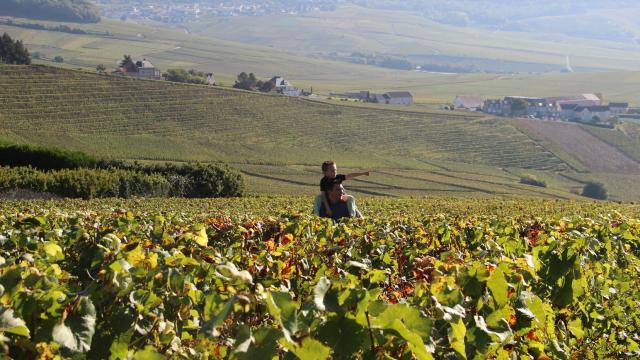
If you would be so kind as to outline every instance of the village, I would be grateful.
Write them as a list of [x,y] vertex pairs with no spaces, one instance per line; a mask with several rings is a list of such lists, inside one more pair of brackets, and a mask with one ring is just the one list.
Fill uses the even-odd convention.
[[455,98],[451,105],[452,109],[475,111],[481,111],[488,114],[504,117],[524,117],[538,119],[557,120],[586,123],[590,124],[609,125],[623,119],[636,120],[640,118],[640,108],[631,108],[627,102],[610,102],[605,105],[603,94],[588,93],[573,96],[541,97],[507,96],[501,99],[489,99],[483,100],[479,95],[462,95]]
[[[630,107],[628,102],[613,102],[605,103],[603,94],[593,93],[587,93],[571,96],[539,97],[513,96],[506,96],[501,99],[484,99],[478,95],[459,95],[450,104],[442,105],[444,109],[455,110],[478,111],[495,116],[506,117],[513,117],[578,122],[595,125],[610,126],[621,120],[640,121],[640,108]],[[348,100],[379,104],[408,106],[414,104],[413,95],[408,91],[392,91],[376,93],[366,90],[356,92],[330,93],[328,100]],[[294,86],[291,82],[281,76],[274,76],[266,81],[257,80],[248,88],[258,91],[296,97],[317,97],[313,90],[307,91]],[[149,61],[144,59],[132,62],[127,66],[120,65],[112,74],[155,80],[171,80]],[[200,73],[202,79],[201,84],[216,85],[216,81],[213,73]]]
[[[407,91],[393,91],[375,94],[368,91],[362,91],[355,93],[348,93],[340,94],[332,93],[330,99],[337,97],[341,99],[352,99],[375,103],[393,105],[413,105],[413,97],[411,93]],[[168,76],[146,59],[134,61],[125,56],[125,60],[110,74],[153,80],[171,80]],[[313,89],[306,91],[295,86],[289,81],[281,76],[274,76],[266,81],[255,80],[255,84],[249,84],[246,89],[257,90],[262,92],[278,94],[295,97],[318,97],[313,93]],[[200,73],[203,80],[198,83],[212,86],[217,84],[213,73]]]
[[175,25],[181,25],[200,18],[213,16],[222,17],[249,16],[282,15],[294,15],[311,11],[328,11],[336,8],[336,0],[314,0],[303,3],[290,3],[284,2],[280,4],[266,3],[261,1],[251,0],[224,1],[216,2],[201,0],[168,2],[160,0],[139,0],[134,2],[115,0],[96,0],[100,6],[102,15],[109,18],[115,19],[139,21],[155,21]]

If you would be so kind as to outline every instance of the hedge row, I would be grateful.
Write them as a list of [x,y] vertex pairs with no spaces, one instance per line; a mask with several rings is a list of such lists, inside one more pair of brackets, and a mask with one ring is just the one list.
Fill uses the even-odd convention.
[[147,174],[160,174],[165,177],[170,184],[170,196],[175,197],[185,197],[189,198],[208,197],[225,197],[242,196],[244,191],[244,183],[242,175],[236,170],[225,165],[183,164],[179,165],[167,163],[163,164],[145,165],[137,163],[130,163],[119,161],[102,162],[97,165],[106,169],[115,169],[139,172]]
[[9,190],[21,188],[37,191],[45,191],[66,197],[79,197],[83,198],[104,197],[157,196],[186,197],[223,197],[242,196],[244,191],[244,182],[240,173],[224,165],[209,165],[195,164],[175,165],[171,164],[149,165],[119,161],[99,160],[84,153],[26,145],[0,146],[0,166],[8,167],[2,170],[3,179],[0,183],[0,190]]
[[148,174],[123,170],[81,169],[65,169],[46,172],[29,167],[0,167],[0,190],[27,189],[38,192],[46,192],[65,197],[87,199],[101,197],[127,197],[138,196],[153,197],[168,196],[170,192],[170,185],[164,177],[158,174]]
[[160,173],[146,173],[141,171],[120,169],[89,169],[85,168],[56,170],[46,172],[30,167],[0,167],[0,191],[5,191],[19,189],[27,189],[37,192],[46,192],[63,197],[88,199],[106,197],[217,197],[242,196],[244,185],[241,177],[235,177],[231,171],[227,172],[222,168],[215,166],[194,166],[194,171],[187,175],[172,174],[164,175]]

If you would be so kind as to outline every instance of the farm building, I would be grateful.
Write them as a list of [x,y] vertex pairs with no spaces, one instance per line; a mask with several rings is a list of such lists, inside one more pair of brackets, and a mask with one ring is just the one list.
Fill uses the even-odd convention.
[[406,91],[399,91],[397,92],[388,92],[380,95],[376,94],[375,97],[378,103],[381,103],[395,105],[409,105],[413,104],[413,97],[411,93]]
[[476,95],[458,95],[452,103],[456,109],[468,109],[473,110],[482,109],[483,105],[483,101],[481,97]]
[[331,96],[341,97],[351,99],[374,103],[398,105],[409,105],[413,104],[413,97],[411,93],[406,91],[402,91],[379,93],[373,93],[369,91],[358,91],[360,92],[331,93]]
[[610,110],[613,115],[618,115],[625,114],[627,113],[629,109],[629,105],[628,103],[620,102],[611,102],[609,105]]
[[597,106],[591,106],[585,107],[579,106],[574,109],[574,114],[573,119],[579,119],[586,122],[605,122],[615,117],[612,114],[609,106],[604,106],[601,105]]
[[584,107],[589,106],[597,106],[602,105],[602,101],[601,97],[596,94],[582,94],[580,95],[572,96],[552,97],[546,98],[546,101],[552,104],[556,105],[569,104],[573,104]]
[[294,85],[284,78],[280,76],[274,76],[269,82],[273,84],[272,91],[282,94],[290,96],[300,96],[302,92],[301,90],[293,86]]
[[152,63],[145,59],[141,61],[135,61],[135,67],[133,68],[120,67],[115,70],[114,73],[117,74],[135,77],[142,78],[160,80],[162,79],[162,75],[160,70],[153,65]]

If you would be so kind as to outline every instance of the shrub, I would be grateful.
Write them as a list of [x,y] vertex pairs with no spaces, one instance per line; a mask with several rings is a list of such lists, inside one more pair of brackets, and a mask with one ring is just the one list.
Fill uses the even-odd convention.
[[203,198],[210,197],[227,197],[242,196],[244,192],[244,182],[241,174],[235,170],[224,165],[202,164],[190,164],[182,165],[168,164],[142,165],[138,163],[124,163],[120,161],[114,161],[112,162],[101,162],[98,166],[106,168],[126,169],[126,170],[142,172],[146,174],[160,174],[167,180],[170,189],[169,192],[170,196],[177,197]]
[[50,176],[47,174],[31,167],[20,167],[16,168],[0,167],[0,191],[19,189],[29,189],[38,192],[43,192],[47,191],[48,184],[50,181]]
[[604,200],[608,199],[608,194],[604,184],[598,182],[590,181],[585,184],[582,192],[582,196],[600,200]]
[[57,63],[64,63],[64,59],[63,57],[58,55],[54,57],[53,61]]
[[202,72],[191,70],[187,71],[183,69],[168,69],[166,75],[166,79],[169,81],[185,83],[198,84],[207,84],[207,75]]
[[525,175],[520,179],[520,183],[523,184],[541,187],[547,187],[546,181],[538,180],[535,176],[531,175]]

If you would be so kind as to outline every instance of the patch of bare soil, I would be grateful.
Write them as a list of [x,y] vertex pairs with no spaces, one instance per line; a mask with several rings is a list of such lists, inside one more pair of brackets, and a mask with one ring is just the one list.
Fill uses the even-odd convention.
[[14,189],[11,190],[0,192],[0,200],[42,200],[59,199],[60,197],[54,194],[45,192],[36,192],[31,190],[25,189]]
[[526,132],[543,141],[557,146],[561,149],[570,154],[593,172],[598,172],[628,174],[640,174],[640,164],[613,146],[605,142],[574,124],[551,121],[538,120],[518,119],[517,124],[523,128]]

